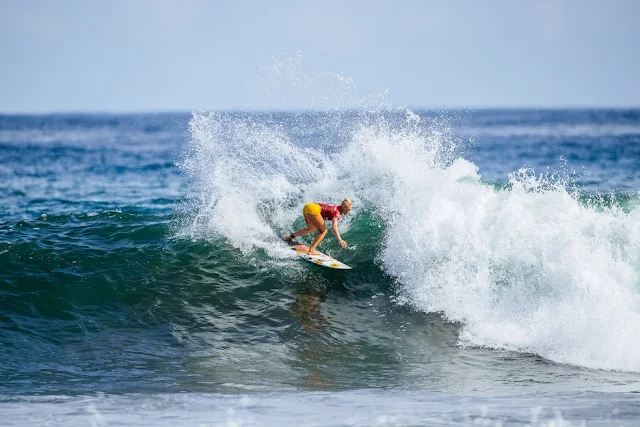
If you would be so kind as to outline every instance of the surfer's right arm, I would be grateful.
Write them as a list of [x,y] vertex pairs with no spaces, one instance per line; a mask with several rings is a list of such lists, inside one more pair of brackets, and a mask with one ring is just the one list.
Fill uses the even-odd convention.
[[337,218],[333,218],[332,223],[332,229],[334,234],[337,238],[340,244],[343,248],[347,246],[347,242],[342,239],[339,233],[338,228],[338,220]]

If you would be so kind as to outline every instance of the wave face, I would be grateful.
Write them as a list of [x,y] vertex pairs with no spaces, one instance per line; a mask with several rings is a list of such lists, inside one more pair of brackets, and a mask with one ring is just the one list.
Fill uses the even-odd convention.
[[[126,116],[0,116],[0,196],[0,359],[0,394],[170,392],[330,390],[381,387],[432,391],[509,393],[526,382],[534,390],[579,391],[595,377],[606,391],[640,382],[640,333],[635,326],[640,322],[640,114],[637,110],[428,112],[375,110],[358,112],[254,113],[208,113]],[[341,233],[350,246],[343,250],[330,235],[319,248],[355,268],[345,275],[300,262],[281,241],[282,236],[303,225],[301,210],[306,201],[338,202],[347,195],[354,201],[354,210],[340,221]]]
[[[211,231],[245,252],[260,248],[275,256],[284,256],[284,250],[273,250],[276,241],[300,215],[298,209],[306,200],[337,201],[348,195],[355,201],[354,214],[342,224],[348,237],[354,223],[377,223],[381,234],[370,236],[381,245],[374,258],[381,269],[395,280],[401,302],[426,313],[439,312],[449,321],[461,323],[460,344],[537,354],[559,363],[602,369],[640,372],[640,330],[634,326],[640,322],[640,213],[637,194],[621,192],[611,198],[595,196],[576,187],[574,178],[564,170],[539,174],[525,167],[508,174],[505,182],[497,186],[482,180],[479,167],[461,155],[465,148],[442,116],[424,120],[409,110],[403,114],[362,114],[347,118],[328,115],[322,121],[333,129],[323,133],[303,120],[284,126],[255,121],[251,118],[196,113],[191,122],[191,149],[182,166],[197,187],[196,216],[187,229],[191,234]],[[639,129],[635,123],[627,128],[637,142]],[[570,127],[556,124],[540,134]],[[299,137],[310,130],[317,133],[314,138]]]

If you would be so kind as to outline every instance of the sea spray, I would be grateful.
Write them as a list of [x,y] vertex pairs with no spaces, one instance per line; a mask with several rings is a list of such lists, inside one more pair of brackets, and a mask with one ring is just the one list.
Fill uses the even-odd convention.
[[293,142],[291,131],[287,132],[271,115],[264,115],[261,120],[239,114],[200,113],[195,112],[190,123],[190,149],[181,157],[180,166],[189,182],[188,212],[182,221],[181,232],[195,238],[223,237],[232,245],[248,254],[257,249],[261,249],[276,257],[290,256],[290,252],[277,243],[283,234],[287,234],[296,220],[301,219],[300,210],[305,201],[333,200],[329,188],[334,185],[333,197],[337,200],[348,194],[346,189],[335,185],[334,177],[340,175],[329,155],[322,149],[301,146]]
[[384,269],[397,279],[400,300],[421,311],[442,313],[445,318],[462,323],[461,344],[532,352],[558,362],[602,369],[640,371],[640,331],[634,326],[640,323],[640,299],[638,295],[640,280],[640,211],[625,211],[616,206],[589,206],[579,201],[580,193],[572,185],[566,173],[537,174],[529,169],[522,169],[510,175],[508,184],[500,188],[483,183],[477,167],[463,158],[456,158],[458,143],[446,130],[417,126],[414,118],[409,115],[402,126],[390,126],[384,119],[377,125],[361,126],[340,156],[340,164],[351,171],[351,181],[360,197],[386,219],[387,226],[384,247],[378,258]]
[[615,208],[596,210],[583,206],[559,183],[544,182],[530,173],[513,174],[508,186],[499,190],[477,181],[462,178],[463,174],[473,177],[473,167],[462,159],[443,169],[433,168],[433,163],[416,157],[414,162],[403,161],[401,170],[394,174],[394,191],[387,194],[393,202],[393,221],[389,223],[385,248],[380,258],[387,272],[396,277],[400,285],[399,292],[405,302],[419,310],[441,312],[448,319],[462,323],[461,344],[536,353],[555,361],[594,368],[639,371],[640,332],[635,326],[640,320],[637,289],[640,278],[638,211],[627,213]]
[[[355,201],[353,215],[366,212],[380,218],[385,223],[382,250],[370,256],[396,280],[399,300],[422,312],[440,312],[446,319],[461,323],[460,344],[532,352],[557,362],[601,369],[640,371],[640,345],[638,284],[640,280],[640,235],[638,210],[622,210],[615,204],[596,207],[580,202],[581,195],[560,175],[541,175],[527,168],[513,173],[502,188],[483,182],[478,166],[462,157],[464,142],[455,138],[443,117],[428,120],[408,111],[377,111],[346,115],[323,122],[329,136],[310,146],[296,141],[294,126],[282,127],[269,115],[260,120],[239,115],[194,113],[191,123],[191,147],[180,165],[191,181],[193,214],[186,230],[193,236],[221,236],[248,255],[260,248],[276,258],[287,255],[274,244],[300,217],[299,209],[307,201],[332,201],[348,195]],[[340,226],[350,229],[348,220]]]

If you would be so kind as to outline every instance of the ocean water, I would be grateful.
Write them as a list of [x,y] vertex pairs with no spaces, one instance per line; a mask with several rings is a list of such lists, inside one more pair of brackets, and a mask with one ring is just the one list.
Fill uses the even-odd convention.
[[[579,110],[383,111],[267,113],[0,115],[0,411],[3,425],[249,425],[640,426],[640,110]],[[336,272],[303,262],[280,239],[303,224],[301,209],[306,201],[338,202],[347,195],[354,201],[354,210],[339,222],[345,249],[330,234],[319,248],[355,268]]]

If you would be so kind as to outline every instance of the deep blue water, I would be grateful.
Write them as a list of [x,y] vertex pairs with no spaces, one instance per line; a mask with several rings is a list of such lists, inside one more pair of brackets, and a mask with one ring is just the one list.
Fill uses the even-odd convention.
[[[134,424],[237,425],[271,424],[276,425],[632,425],[640,415],[636,402],[640,384],[640,114],[640,110],[534,110],[248,113],[0,116],[0,396],[0,406],[10,425],[39,424],[87,425]],[[305,201],[338,202],[346,195],[354,199],[354,210],[339,223],[348,247],[342,250],[331,235],[319,247],[355,269],[338,273],[308,264],[293,256],[280,238],[303,224],[300,211]]]

